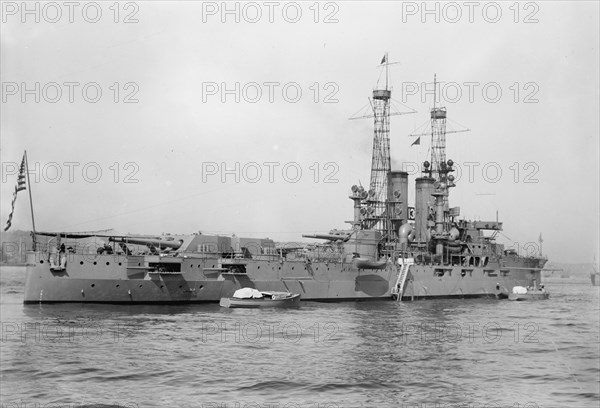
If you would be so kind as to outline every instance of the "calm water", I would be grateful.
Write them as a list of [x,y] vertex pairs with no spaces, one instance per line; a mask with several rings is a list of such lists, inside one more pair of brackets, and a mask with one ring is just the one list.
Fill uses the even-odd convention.
[[164,306],[62,305],[22,305],[24,268],[6,267],[0,273],[2,335],[1,340],[1,407],[70,406],[92,406],[113,405],[133,407],[355,407],[494,407],[598,407],[600,371],[599,288],[586,283],[545,282],[552,295],[549,301],[527,303],[491,300],[433,300],[399,303],[388,301],[337,304],[305,302],[300,310],[227,310],[215,305]]

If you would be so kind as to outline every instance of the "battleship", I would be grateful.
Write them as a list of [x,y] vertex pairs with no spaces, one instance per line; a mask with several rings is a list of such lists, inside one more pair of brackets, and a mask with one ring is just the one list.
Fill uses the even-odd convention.
[[385,57],[386,85],[377,85],[372,92],[370,117],[374,118],[374,129],[371,173],[368,188],[358,185],[352,186],[348,195],[352,205],[352,218],[347,229],[333,229],[328,232],[302,235],[313,241],[287,244],[265,239],[206,234],[145,236],[119,233],[113,230],[86,232],[36,231],[33,223],[34,246],[28,251],[24,303],[81,302],[104,303],[155,303],[160,304],[214,302],[232,296],[237,289],[248,287],[264,292],[292,292],[309,301],[406,300],[447,297],[453,298],[486,297],[507,298],[515,286],[528,287],[539,281],[547,258],[540,256],[525,256],[496,242],[496,236],[503,228],[502,222],[460,220],[460,208],[449,206],[449,192],[455,187],[454,162],[446,157],[446,108],[434,106],[430,111],[431,133],[431,157],[422,164],[422,176],[415,179],[415,200],[411,207],[408,202],[409,176],[407,172],[391,169],[390,146],[390,105],[392,91],[387,82],[387,65]]

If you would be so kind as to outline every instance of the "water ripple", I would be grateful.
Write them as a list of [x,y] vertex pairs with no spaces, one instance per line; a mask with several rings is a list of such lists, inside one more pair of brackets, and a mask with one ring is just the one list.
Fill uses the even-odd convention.
[[2,404],[27,402],[28,406],[56,403],[87,407],[215,406],[224,407],[295,403],[302,407],[315,406],[359,407],[436,406],[449,404],[515,406],[533,402],[539,407],[558,406],[597,407],[600,394],[599,293],[595,288],[578,285],[546,285],[554,295],[549,301],[534,303],[509,302],[489,299],[394,302],[387,301],[335,303],[305,302],[301,309],[292,311],[244,310],[223,310],[216,305],[130,306],[60,304],[52,305],[22,305],[22,271],[3,269],[0,279],[2,326],[0,379],[2,383]]

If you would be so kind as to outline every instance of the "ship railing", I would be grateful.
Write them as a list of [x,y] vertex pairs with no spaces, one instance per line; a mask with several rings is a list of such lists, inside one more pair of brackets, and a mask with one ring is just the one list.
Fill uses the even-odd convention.
[[[82,256],[91,261],[95,260],[101,255],[108,255],[113,256],[117,260],[124,260],[127,256],[120,248],[115,250],[112,246],[110,252],[104,245],[100,245],[96,243],[87,243],[83,244],[77,241],[61,240],[61,244],[57,245],[55,240],[53,239],[46,242],[37,243],[36,248],[35,255],[37,259],[47,261],[59,254],[67,259],[67,261],[73,260],[75,257]],[[142,254],[136,253],[134,255],[140,255]],[[100,254],[99,249],[103,250]]]
[[330,262],[336,262],[340,260],[340,254],[336,254],[329,256],[325,256],[315,257],[311,258],[311,261],[314,262],[325,262],[323,263]]
[[70,254],[97,254],[97,248],[102,246],[95,246],[85,245],[75,242],[61,241],[61,245],[56,245],[56,241],[55,243],[50,241],[45,243],[37,243],[36,248],[36,252],[43,254],[57,253],[61,251]]
[[441,257],[427,251],[410,251],[408,257],[414,258],[416,264],[435,266],[437,265],[471,267],[486,267],[494,258],[493,256],[482,253],[471,254],[445,252]]
[[285,259],[291,261],[295,260],[315,262],[335,262],[341,260],[342,253],[338,251],[337,252],[331,251],[307,250],[294,250],[296,251],[291,251],[286,254]]
[[139,243],[131,243],[126,241],[117,241],[110,237],[105,236],[101,237],[92,237],[83,239],[79,238],[68,238],[62,237],[50,236],[48,237],[40,237],[36,244],[36,252],[46,255],[55,251],[62,251],[67,254],[75,254],[88,256],[96,254],[103,255],[115,255],[124,256],[128,254],[133,255],[170,255],[178,253],[177,249],[171,248],[166,248],[152,247],[147,244]]
[[77,256],[82,256],[92,262],[100,256],[112,256],[119,260],[124,260],[129,256],[157,255],[162,256],[178,256],[186,258],[196,258],[200,259],[213,258],[232,259],[236,260],[247,259],[266,261],[274,261],[291,260],[317,262],[338,262],[342,254],[338,251],[313,249],[295,249],[286,251],[270,252],[257,254],[239,251],[231,251],[227,252],[219,251],[163,251],[152,253],[146,246],[139,246],[129,245],[130,255],[126,254],[118,245],[109,245],[94,243],[82,243],[75,240],[71,241],[66,239],[61,240],[61,244],[57,246],[55,238],[44,242],[37,243],[36,256],[43,260],[47,261],[51,255],[60,253],[67,257],[67,260],[72,260]]

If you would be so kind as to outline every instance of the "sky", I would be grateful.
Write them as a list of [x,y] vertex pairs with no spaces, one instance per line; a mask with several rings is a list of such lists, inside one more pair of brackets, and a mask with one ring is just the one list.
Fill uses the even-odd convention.
[[[387,52],[393,104],[398,111],[417,113],[392,116],[390,129],[392,168],[410,171],[409,206],[414,204],[414,178],[421,175],[417,168],[427,158],[431,139],[423,135],[420,145],[411,146],[434,104],[432,78],[439,80],[437,105],[448,108],[448,129],[470,131],[447,134],[447,157],[457,163],[457,186],[451,190],[450,205],[461,207],[461,218],[504,221],[500,243],[524,247],[543,238],[543,253],[556,262],[590,262],[599,256],[599,3],[594,1],[510,2],[239,2],[135,2],[75,2],[72,7],[62,2],[2,2],[1,65],[2,99],[0,117],[2,178],[0,199],[2,223],[8,218],[20,160],[27,149],[36,228],[45,231],[80,231],[106,229],[145,234],[205,232],[296,241],[304,234],[347,228],[352,215],[351,185],[369,183],[373,130],[372,119],[348,120],[368,105],[372,90],[386,79],[379,63]],[[32,229],[27,190],[17,196],[12,229]]]

